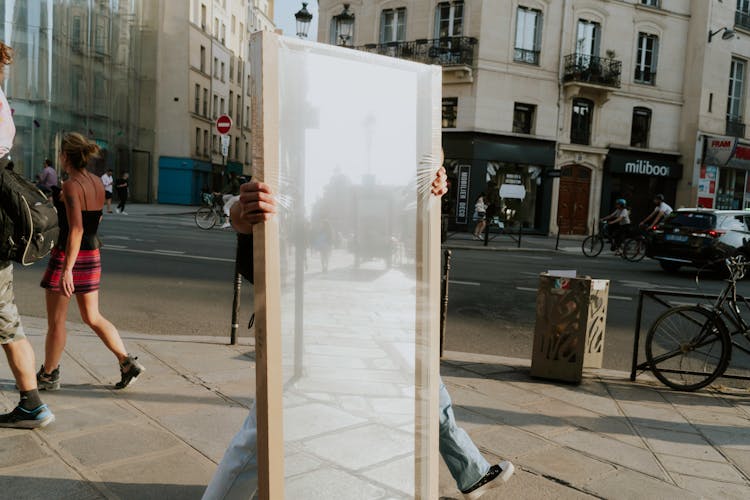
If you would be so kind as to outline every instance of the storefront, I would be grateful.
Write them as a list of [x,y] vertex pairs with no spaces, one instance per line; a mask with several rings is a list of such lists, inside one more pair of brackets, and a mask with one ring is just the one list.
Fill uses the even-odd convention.
[[495,209],[497,216],[515,226],[520,222],[525,230],[532,232],[546,233],[549,229],[550,208],[553,180],[547,173],[554,169],[555,153],[555,142],[549,141],[501,136],[489,134],[455,132],[443,134],[443,145],[450,188],[443,201],[443,214],[448,216],[450,230],[470,231],[475,223],[473,219],[475,201],[482,192]]
[[635,150],[610,148],[605,161],[600,211],[602,216],[612,212],[617,199],[622,198],[626,200],[631,210],[631,218],[634,222],[642,220],[653,210],[653,199],[656,194],[663,194],[667,203],[674,206],[678,182],[682,177],[682,166],[678,161],[680,155],[662,154]]
[[697,204],[705,208],[712,208],[726,210],[740,210],[750,208],[750,176],[748,172],[750,168],[750,146],[739,144],[734,137],[706,137],[704,161],[701,166],[697,177]]

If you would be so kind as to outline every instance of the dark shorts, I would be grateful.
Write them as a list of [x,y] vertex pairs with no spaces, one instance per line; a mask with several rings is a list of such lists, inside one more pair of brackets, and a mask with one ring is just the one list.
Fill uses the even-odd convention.
[[113,198],[113,193],[110,191],[105,190],[105,199],[108,200]]
[[[74,294],[84,294],[96,291],[100,288],[101,266],[100,253],[98,249],[95,250],[80,250],[73,269]],[[42,287],[57,292],[61,292],[60,281],[65,255],[64,251],[58,248],[54,248],[51,253],[50,259],[46,270],[40,285]]]

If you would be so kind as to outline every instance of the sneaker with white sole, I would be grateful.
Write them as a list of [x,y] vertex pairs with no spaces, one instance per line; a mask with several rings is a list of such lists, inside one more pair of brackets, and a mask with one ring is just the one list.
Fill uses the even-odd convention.
[[137,357],[135,356],[128,355],[120,365],[121,375],[121,381],[115,385],[115,389],[123,389],[127,387],[137,380],[138,376],[145,371],[145,367],[139,362]]
[[13,411],[0,415],[0,428],[6,428],[36,429],[44,427],[51,423],[55,420],[55,416],[49,409],[45,403],[33,410],[27,410],[19,406],[15,407]]
[[502,486],[514,473],[514,467],[512,463],[508,461],[504,461],[496,465],[493,465],[481,480],[467,490],[461,492],[466,500],[476,500],[492,489]]

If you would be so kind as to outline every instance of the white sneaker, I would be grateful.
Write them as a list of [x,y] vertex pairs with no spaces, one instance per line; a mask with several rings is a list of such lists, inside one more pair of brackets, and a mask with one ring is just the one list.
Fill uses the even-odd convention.
[[481,497],[489,490],[502,486],[514,473],[514,467],[512,463],[508,461],[505,461],[493,466],[490,469],[480,481],[467,490],[461,491],[465,499],[470,500],[475,500]]
[[119,214],[121,213],[121,210],[118,208],[116,208],[116,213]]
[[221,228],[223,229],[231,227],[231,223],[228,221],[223,224],[222,224]]
[[124,211],[119,212],[123,215],[128,215],[128,213]]

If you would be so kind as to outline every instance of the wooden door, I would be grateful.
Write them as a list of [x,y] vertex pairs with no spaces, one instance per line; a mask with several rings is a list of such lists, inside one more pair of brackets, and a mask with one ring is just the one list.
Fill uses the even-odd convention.
[[560,179],[558,209],[558,219],[559,229],[562,234],[587,234],[589,229],[588,224],[589,200],[591,177],[591,170],[583,166],[577,165],[563,167]]

